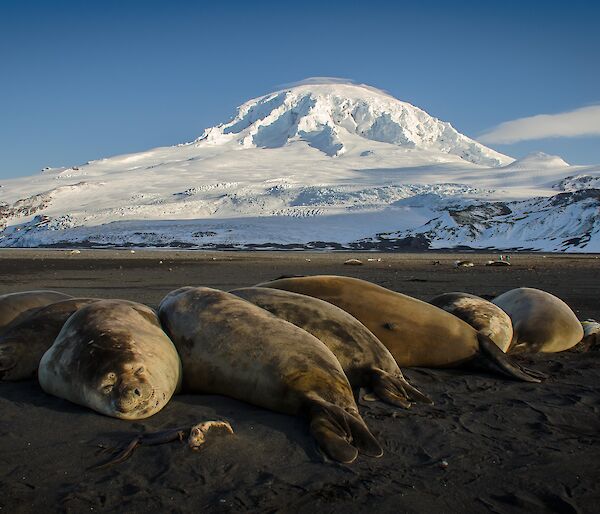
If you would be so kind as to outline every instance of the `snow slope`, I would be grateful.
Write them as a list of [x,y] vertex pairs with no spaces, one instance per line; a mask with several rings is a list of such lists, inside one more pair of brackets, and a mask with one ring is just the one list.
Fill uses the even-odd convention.
[[340,83],[297,85],[244,103],[229,122],[205,130],[201,137],[190,143],[98,160],[75,166],[43,170],[39,175],[4,181],[0,188],[0,246],[81,245],[130,245],[208,247],[246,247],[265,246],[393,249],[456,246],[544,249],[562,251],[599,251],[598,196],[592,193],[600,184],[600,166],[570,166],[558,157],[538,153],[516,161],[462,135],[449,124],[371,87]]

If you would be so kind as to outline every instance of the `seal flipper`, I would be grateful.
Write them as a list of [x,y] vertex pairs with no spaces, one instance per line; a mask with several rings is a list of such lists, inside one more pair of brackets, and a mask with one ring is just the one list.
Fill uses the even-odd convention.
[[478,333],[479,349],[480,351],[474,362],[485,368],[499,373],[514,379],[534,383],[538,383],[548,376],[538,371],[529,369],[518,364],[508,355],[503,352],[489,337],[482,333]]
[[402,375],[396,376],[375,367],[371,372],[371,387],[378,397],[387,403],[404,408],[409,408],[411,404],[409,400],[433,404],[433,401],[410,384],[406,380]]
[[322,401],[316,401],[311,407],[309,413],[311,434],[316,440],[320,448],[332,459],[344,463],[352,463],[356,458],[359,451],[369,456],[380,457],[383,453],[381,447],[362,420],[358,419],[338,406]]

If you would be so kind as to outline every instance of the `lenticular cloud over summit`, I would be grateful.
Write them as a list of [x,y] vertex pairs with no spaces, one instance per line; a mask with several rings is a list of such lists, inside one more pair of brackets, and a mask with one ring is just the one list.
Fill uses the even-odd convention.
[[162,246],[200,248],[286,248],[420,249],[465,246],[476,248],[600,251],[600,166],[570,166],[559,157],[538,153],[516,161],[458,132],[452,125],[373,87],[318,76],[251,100],[240,106],[231,120],[207,129],[193,142],[59,168],[45,169],[37,176],[5,181],[0,189],[0,246]]
[[311,77],[298,81],[281,85],[281,89],[286,89],[300,86],[311,85],[322,85],[341,84],[358,86],[359,87],[370,90],[375,93],[383,95],[391,96],[391,94],[385,90],[366,84],[359,83],[351,79],[336,77]]

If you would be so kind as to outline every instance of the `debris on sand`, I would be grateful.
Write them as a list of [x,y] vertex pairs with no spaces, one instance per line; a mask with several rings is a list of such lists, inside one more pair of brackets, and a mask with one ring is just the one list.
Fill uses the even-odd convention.
[[363,263],[361,260],[357,259],[349,259],[344,262],[344,265],[353,265],[357,266],[359,265],[363,265]]
[[[90,470],[100,470],[121,463],[130,458],[137,447],[144,446],[154,446],[176,441],[183,441],[187,437],[188,446],[193,450],[198,450],[206,443],[209,432],[222,435],[234,433],[230,424],[226,421],[203,421],[189,428],[179,428],[169,429],[157,432],[141,434],[132,439],[128,445],[119,449],[118,453],[105,463],[91,467]],[[102,452],[110,451],[110,448],[103,448]]]
[[454,267],[458,268],[459,267],[473,267],[474,265],[475,264],[471,261],[465,260],[456,260],[454,263]]
[[582,340],[579,344],[584,346],[588,351],[593,350],[600,350],[600,325],[597,321],[592,319],[588,319],[588,320],[581,322],[582,326],[584,330],[584,336]]
[[494,261],[491,260],[486,263],[486,266],[502,266],[506,267],[507,266],[511,266],[511,264],[510,262],[501,260],[495,261]]
[[486,263],[486,266],[509,266],[511,265],[510,260],[510,255],[506,255],[500,254],[497,259],[496,261],[491,260]]
[[234,432],[230,424],[226,421],[204,421],[192,427],[189,435],[188,442],[189,447],[193,450],[199,450],[205,443],[209,432],[214,432],[220,435],[232,435]]
[[74,255],[81,254],[81,251],[77,249],[69,251],[70,255]]
[[349,259],[343,264],[346,264],[348,266],[362,266],[364,262],[358,259]]

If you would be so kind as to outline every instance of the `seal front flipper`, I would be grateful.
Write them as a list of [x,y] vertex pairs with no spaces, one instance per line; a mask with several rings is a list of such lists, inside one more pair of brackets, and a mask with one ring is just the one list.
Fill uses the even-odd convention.
[[380,457],[383,453],[382,448],[364,423],[338,406],[322,401],[316,401],[309,410],[310,426],[310,431],[321,449],[332,459],[344,463],[352,463],[356,458],[359,451],[373,457]]
[[480,352],[473,363],[481,366],[489,370],[492,370],[514,379],[534,383],[538,383],[547,376],[539,371],[531,370],[521,366],[515,362],[510,356],[502,352],[494,342],[489,337],[482,333],[478,333],[479,348]]
[[406,380],[402,375],[396,376],[376,368],[371,371],[371,386],[376,395],[381,399],[387,403],[404,408],[409,408],[412,401],[433,404],[433,401],[410,384]]

